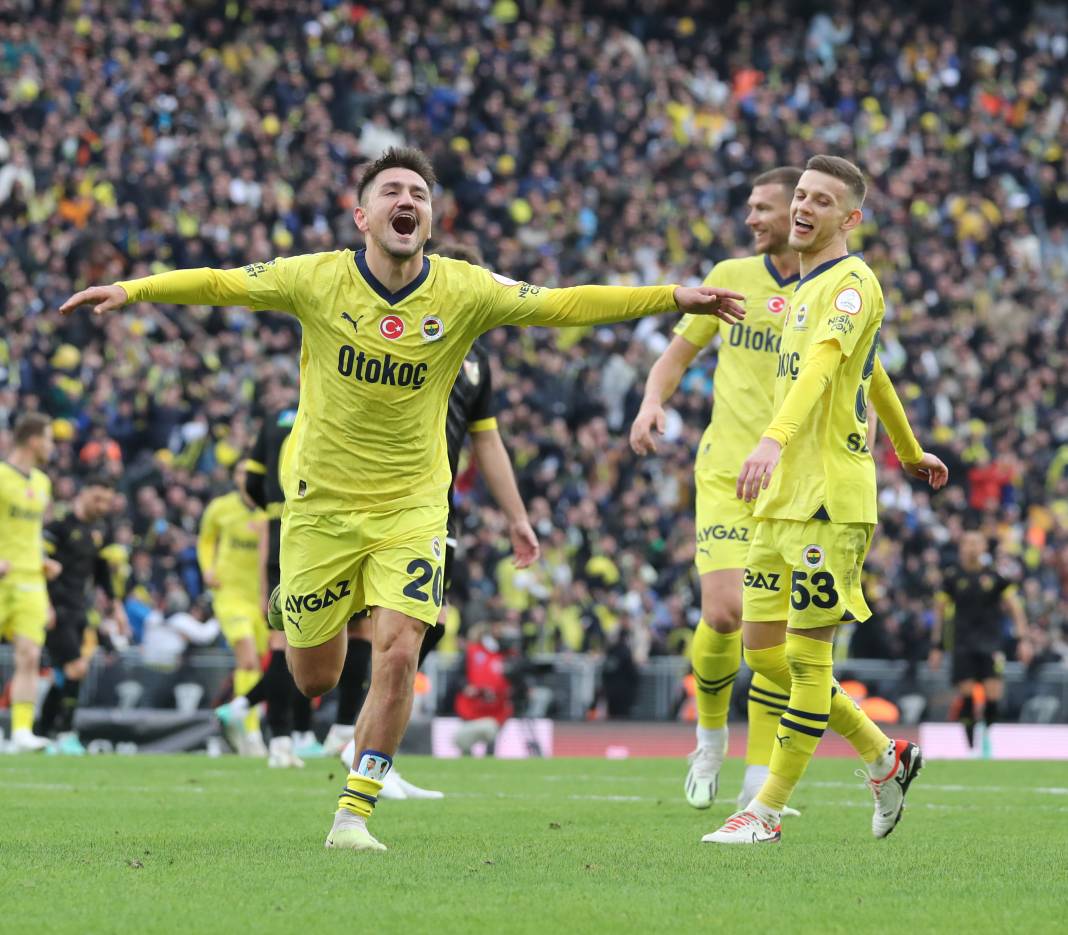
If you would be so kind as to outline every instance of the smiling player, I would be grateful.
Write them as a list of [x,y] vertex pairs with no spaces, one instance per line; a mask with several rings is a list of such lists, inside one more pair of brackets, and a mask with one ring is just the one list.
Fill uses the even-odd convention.
[[938,490],[949,476],[943,463],[921,449],[876,354],[884,310],[882,291],[869,266],[846,250],[847,237],[861,221],[866,185],[860,169],[841,157],[817,156],[810,159],[793,195],[790,246],[799,253],[801,278],[786,313],[775,384],[775,417],[739,471],[737,497],[756,502],[757,529],[746,560],[743,602],[743,638],[747,663],[790,695],[779,724],[768,777],[749,804],[703,841],[743,845],[780,840],[780,816],[827,726],[846,738],[866,763],[866,778],[876,801],[871,830],[879,838],[889,835],[901,817],[906,792],[924,762],[917,744],[891,740],[841,691],[832,674],[832,642],[838,625],[871,617],[861,589],[861,571],[877,520],[875,466],[866,439],[869,396],[906,470]]
[[555,290],[509,280],[464,262],[423,255],[431,231],[434,173],[427,157],[416,149],[393,149],[368,166],[359,180],[354,220],[367,248],[284,258],[228,270],[182,270],[80,291],[61,306],[65,314],[88,302],[98,314],[140,301],[224,305],[288,311],[302,322],[301,398],[282,472],[286,504],[281,533],[281,594],[290,665],[300,690],[313,697],[334,687],[344,662],[347,620],[358,610],[371,607],[372,680],[356,729],[358,752],[326,842],[328,847],[384,850],[365,826],[411,713],[414,675],[425,628],[435,622],[442,600],[449,472],[444,433],[448,395],[464,358],[477,335],[498,325],[573,325],[615,321],[675,310],[715,314],[731,321],[745,316],[736,293],[704,287],[578,287]]
[[[747,295],[747,320],[725,329],[716,318],[686,316],[675,329],[675,337],[650,370],[642,404],[631,429],[630,442],[636,454],[655,453],[654,431],[662,433],[666,419],[663,404],[677,388],[688,366],[718,335],[712,418],[700,442],[695,465],[697,543],[695,557],[701,588],[701,615],[693,639],[691,658],[697,686],[697,747],[691,755],[683,790],[690,805],[701,810],[714,803],[728,742],[727,720],[732,689],[741,661],[742,576],[754,528],[753,505],[734,496],[740,466],[771,418],[777,360],[785,307],[798,278],[798,255],[789,245],[791,197],[802,172],[794,167],[778,167],[754,178],[745,222],[753,235],[754,256],[718,262],[703,284],[729,287]],[[746,770],[738,805],[747,804],[766,778],[778,718],[785,708],[786,694],[764,677],[756,673],[749,689]]]

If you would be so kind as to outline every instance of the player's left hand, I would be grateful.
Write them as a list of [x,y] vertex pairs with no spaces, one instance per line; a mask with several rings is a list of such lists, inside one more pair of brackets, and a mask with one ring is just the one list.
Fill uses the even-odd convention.
[[674,299],[679,310],[685,313],[704,315],[712,315],[719,318],[728,324],[733,324],[744,319],[746,314],[744,306],[745,296],[722,288],[705,286],[695,287],[680,287],[674,289]]
[[762,437],[756,447],[743,464],[736,484],[736,496],[748,502],[755,500],[761,490],[767,488],[774,470],[780,460],[782,448],[778,442],[770,438]]
[[49,557],[44,557],[43,562],[43,568],[46,579],[49,581],[55,580],[61,573],[63,567],[61,563],[56,560]]
[[914,464],[903,464],[904,470],[914,478],[926,480],[931,488],[937,491],[944,487],[948,480],[948,468],[938,457],[928,452],[924,452],[922,459]]
[[528,567],[540,558],[540,544],[536,534],[526,518],[510,525],[509,533],[514,555],[513,562],[516,568],[521,569]]

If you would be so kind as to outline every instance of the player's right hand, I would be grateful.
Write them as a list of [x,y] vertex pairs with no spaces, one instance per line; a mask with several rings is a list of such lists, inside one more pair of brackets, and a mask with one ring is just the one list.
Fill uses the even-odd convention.
[[922,459],[916,463],[903,465],[904,469],[910,476],[927,481],[933,490],[940,490],[948,481],[948,468],[938,457],[928,452],[924,452]]
[[646,455],[658,452],[653,432],[663,436],[666,426],[666,414],[662,406],[658,404],[643,404],[632,425],[629,438],[631,448],[637,455]]
[[208,570],[203,572],[202,577],[205,588],[210,589],[216,589],[219,585],[219,580],[214,570]]
[[10,568],[10,562],[7,560],[0,560],[0,579],[2,579],[8,572]]
[[719,318],[728,324],[733,324],[744,319],[746,314],[744,306],[745,296],[732,291],[710,286],[688,287],[675,287],[673,295],[678,309],[685,313],[704,315],[712,315]]
[[121,308],[127,303],[128,295],[124,288],[118,285],[92,286],[73,295],[61,305],[59,310],[61,314],[68,315],[82,305],[93,304],[93,313],[98,315]]
[[931,671],[938,671],[941,666],[942,658],[943,654],[941,649],[934,648],[930,650],[928,658],[928,666]]

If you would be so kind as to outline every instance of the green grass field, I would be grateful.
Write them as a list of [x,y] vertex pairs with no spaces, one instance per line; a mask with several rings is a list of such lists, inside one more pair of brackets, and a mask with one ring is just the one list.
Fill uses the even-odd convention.
[[[786,820],[782,845],[732,849],[699,844],[699,837],[732,810],[728,801],[698,814],[680,798],[685,763],[665,760],[434,761],[409,757],[402,763],[408,778],[447,791],[444,802],[384,802],[372,822],[390,852],[381,855],[326,851],[323,844],[343,775],[335,761],[310,763],[304,771],[270,771],[260,762],[198,756],[69,759],[0,756],[0,931],[13,933],[298,932],[627,932],[1064,932],[1068,923],[1068,769],[1056,763],[932,763],[914,785],[906,815],[888,840],[871,838],[869,793],[852,777],[852,761],[816,759],[794,799],[804,817]],[[723,788],[732,797],[740,784],[741,765],[732,761],[723,773]]]

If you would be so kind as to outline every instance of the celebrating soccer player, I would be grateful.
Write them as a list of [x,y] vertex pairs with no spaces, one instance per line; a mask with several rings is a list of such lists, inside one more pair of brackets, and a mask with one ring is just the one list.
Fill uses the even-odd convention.
[[[457,470],[464,441],[470,434],[474,459],[495,500],[506,516],[516,568],[526,568],[539,558],[540,546],[520,494],[510,459],[498,429],[489,355],[481,343],[476,340],[459,371],[449,396],[445,430],[447,455],[452,479],[448,496],[449,509],[443,579],[443,602],[437,623],[427,628],[419,654],[419,666],[445,635],[446,607],[459,536],[459,521],[453,496]],[[358,713],[370,658],[370,636],[366,619],[349,627],[348,650],[338,688],[338,722],[332,726],[324,745],[339,752],[344,765],[351,766],[356,751],[352,725]],[[400,776],[395,764],[386,776],[379,798],[402,799],[443,798],[443,793],[419,787]],[[449,243],[438,247],[435,255],[482,265],[482,258],[475,249],[457,243]]]
[[20,418],[14,427],[13,448],[6,460],[0,463],[0,639],[6,639],[14,644],[15,670],[11,686],[11,725],[13,746],[18,752],[41,750],[49,745],[49,740],[32,733],[41,655],[49,614],[43,535],[44,518],[51,499],[51,483],[42,469],[50,459],[54,445],[50,418],[40,413],[28,413]]
[[864,261],[847,253],[847,237],[861,221],[866,185],[860,169],[841,157],[817,156],[809,160],[795,190],[791,206],[790,246],[800,254],[800,280],[786,310],[776,372],[774,418],[738,473],[736,496],[756,505],[757,526],[743,576],[743,637],[746,662],[790,696],[779,722],[767,778],[751,802],[703,841],[739,845],[780,840],[780,816],[827,726],[846,738],[866,763],[868,782],[876,802],[871,828],[876,837],[888,836],[900,818],[907,790],[923,764],[916,744],[891,740],[841,691],[832,674],[832,642],[837,625],[871,616],[861,589],[861,571],[876,523],[875,465],[866,440],[869,396],[905,469],[937,490],[947,481],[946,466],[920,447],[876,353],[885,306],[880,285]]
[[62,304],[64,314],[87,302],[99,314],[141,301],[245,306],[288,311],[302,322],[301,400],[282,469],[286,503],[281,535],[281,590],[289,663],[299,688],[312,697],[335,686],[345,658],[347,622],[354,612],[370,607],[373,638],[372,679],[357,727],[357,757],[339,801],[327,847],[383,850],[365,826],[410,716],[415,669],[426,626],[436,622],[443,595],[443,570],[450,475],[444,443],[445,410],[454,379],[475,337],[497,325],[574,325],[616,321],[675,310],[715,314],[731,321],[745,316],[738,293],[707,287],[580,287],[552,289],[510,280],[464,262],[423,255],[431,231],[434,172],[427,158],[418,150],[389,150],[365,170],[357,185],[354,220],[367,245],[355,254],[348,250],[278,259],[229,270],[181,270],[81,291]]
[[[701,611],[690,655],[697,688],[697,747],[689,758],[689,768],[684,785],[686,800],[697,809],[708,808],[716,799],[719,773],[728,747],[727,720],[733,685],[741,662],[742,574],[754,529],[753,504],[736,498],[735,487],[740,466],[771,417],[776,367],[787,297],[798,280],[798,255],[789,245],[791,197],[802,172],[794,167],[780,167],[754,178],[745,222],[752,232],[756,255],[722,261],[706,276],[705,285],[732,288],[746,295],[747,319],[725,331],[717,318],[686,316],[675,329],[675,337],[650,370],[642,404],[630,431],[631,446],[638,455],[657,451],[653,432],[663,432],[666,418],[663,406],[698,353],[720,335],[714,378],[713,416],[701,440],[694,469],[696,488],[696,566],[700,577]],[[749,690],[746,770],[738,805],[743,807],[759,789],[766,777],[779,716],[783,713],[788,696],[765,677],[755,673]]]

